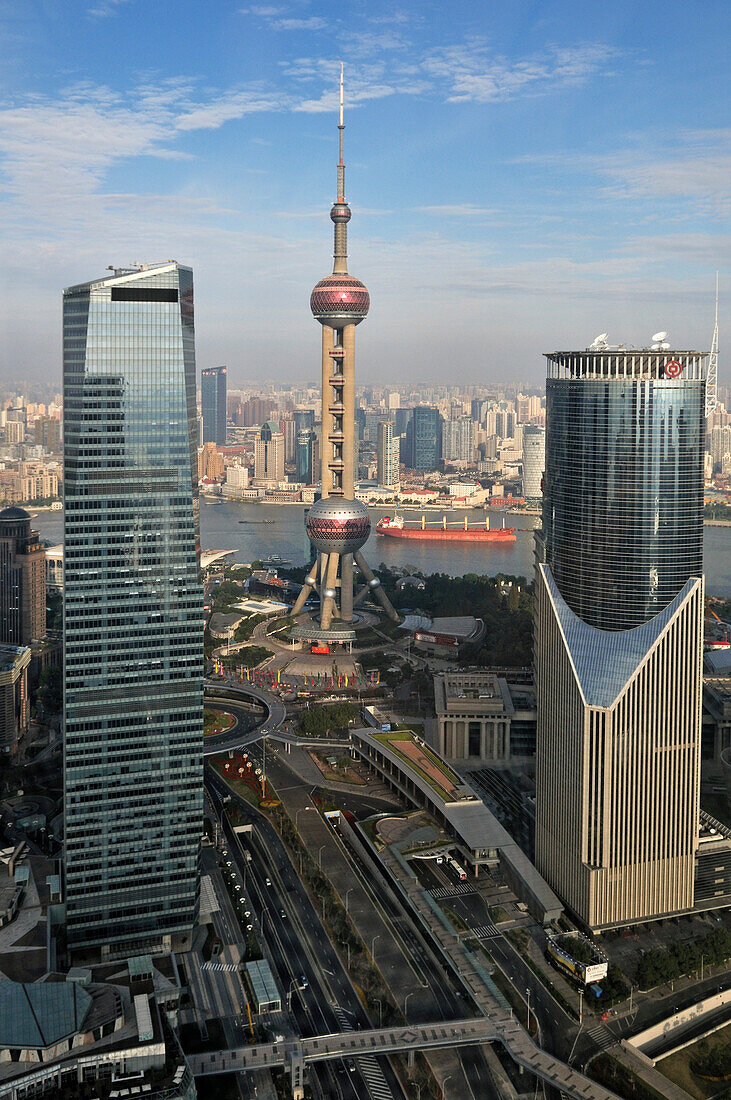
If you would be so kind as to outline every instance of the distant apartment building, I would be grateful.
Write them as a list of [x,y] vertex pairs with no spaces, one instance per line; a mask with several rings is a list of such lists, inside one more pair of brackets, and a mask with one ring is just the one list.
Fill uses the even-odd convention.
[[378,423],[377,440],[377,485],[393,489],[399,489],[400,479],[399,459],[400,455],[400,439],[394,432],[394,426],[388,419]]
[[533,425],[526,425],[523,430],[523,497],[527,500],[539,500],[542,496],[542,485],[545,462],[545,428]]
[[284,434],[280,431],[279,424],[273,421],[266,421],[263,425],[261,431],[255,441],[255,458],[254,475],[256,481],[277,483],[283,481],[285,476],[284,443]]
[[446,462],[472,463],[474,459],[475,445],[475,424],[471,417],[465,416],[443,421],[441,429],[441,457]]
[[307,428],[298,432],[296,448],[296,481],[305,485],[311,485],[316,479],[316,473],[313,461],[316,437],[313,429]]
[[0,512],[0,644],[22,647],[44,639],[46,632],[46,595],[45,552],[37,531],[31,530],[31,516],[21,508],[11,506]]
[[227,399],[227,368],[223,366],[202,369],[201,376],[201,398],[202,440],[203,444],[211,442],[220,446],[226,445]]
[[42,416],[37,418],[34,424],[34,437],[36,444],[40,445],[45,452],[54,454],[60,452],[61,446],[61,420],[55,417]]

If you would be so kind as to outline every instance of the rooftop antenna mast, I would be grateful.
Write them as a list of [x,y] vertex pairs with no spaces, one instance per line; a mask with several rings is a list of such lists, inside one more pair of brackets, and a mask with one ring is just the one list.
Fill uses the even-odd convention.
[[718,333],[718,289],[719,283],[717,271],[716,276],[715,311],[715,320],[710,352],[706,384],[705,413],[707,419],[718,407],[717,392]]

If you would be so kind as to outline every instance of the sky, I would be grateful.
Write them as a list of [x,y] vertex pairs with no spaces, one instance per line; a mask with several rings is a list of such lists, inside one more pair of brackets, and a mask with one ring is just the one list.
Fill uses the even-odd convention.
[[331,203],[336,194],[338,66],[344,63],[346,192],[354,215],[349,226],[349,270],[369,286],[372,308],[356,337],[359,382],[538,382],[545,376],[542,352],[583,347],[605,330],[611,342],[646,345],[656,330],[667,329],[674,347],[708,348],[712,332],[715,271],[720,269],[721,383],[725,383],[723,345],[729,295],[729,182],[731,175],[728,69],[729,5],[723,0],[614,0],[610,3],[534,0],[343,0],[339,2],[208,0],[0,0],[0,379],[60,380],[61,288],[103,276],[107,267],[175,258],[195,269],[197,367],[228,364],[230,384],[268,380],[298,383],[319,377],[319,328],[309,313],[309,291],[332,267]]

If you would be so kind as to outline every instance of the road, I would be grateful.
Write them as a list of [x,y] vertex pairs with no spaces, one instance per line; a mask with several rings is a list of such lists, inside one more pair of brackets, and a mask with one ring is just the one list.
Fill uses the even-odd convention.
[[[261,914],[263,934],[283,991],[291,994],[291,1008],[298,1033],[304,1037],[372,1026],[317,915],[280,839],[268,821],[248,804],[232,796],[254,821],[255,831],[251,838],[251,850],[256,857],[248,863],[242,855],[236,837],[227,822],[224,826],[229,855],[237,863],[253,911]],[[346,1100],[358,1100],[371,1095],[376,1100],[402,1100],[403,1093],[387,1058],[378,1058],[376,1063],[381,1072],[374,1079],[371,1065],[361,1066],[360,1058],[353,1073],[340,1063],[318,1067],[314,1072],[325,1100],[339,1096]],[[205,785],[219,814],[222,795],[230,792],[220,779],[208,770]],[[380,1075],[386,1088],[381,1091],[377,1086]],[[304,989],[300,980],[303,974],[308,981]],[[367,1084],[362,1072],[368,1072]]]

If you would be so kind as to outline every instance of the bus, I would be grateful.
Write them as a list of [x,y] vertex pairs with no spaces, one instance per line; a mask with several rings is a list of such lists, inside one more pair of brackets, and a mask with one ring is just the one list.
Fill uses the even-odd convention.
[[463,867],[453,858],[449,858],[448,865],[452,870],[460,881],[465,881],[467,878],[467,874]]

